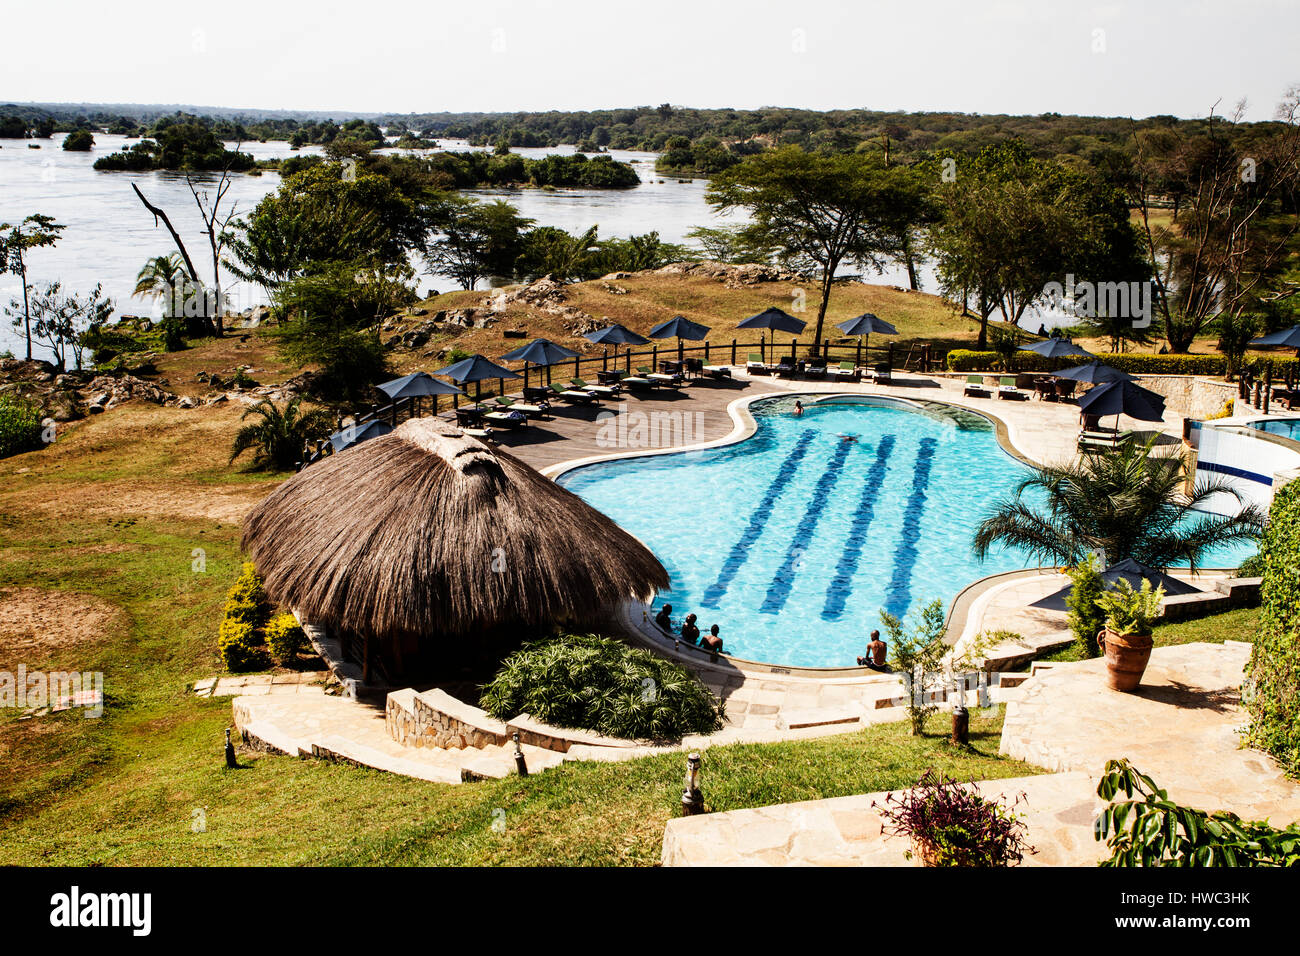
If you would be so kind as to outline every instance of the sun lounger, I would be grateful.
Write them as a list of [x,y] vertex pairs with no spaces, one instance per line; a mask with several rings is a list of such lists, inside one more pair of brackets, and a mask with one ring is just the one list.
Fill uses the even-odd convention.
[[618,395],[620,390],[620,386],[616,384],[612,385],[590,384],[579,378],[574,378],[569,380],[568,385],[575,390],[583,390],[602,398],[612,398]]
[[730,366],[702,366],[701,373],[703,376],[714,380],[731,379],[732,377]]
[[822,358],[809,359],[805,366],[804,371],[805,376],[810,379],[823,379],[827,377],[828,372],[826,359]]
[[480,428],[470,427],[463,427],[460,432],[466,436],[489,442],[494,441],[493,436],[492,429],[485,427]]
[[626,388],[635,391],[651,391],[657,387],[658,383],[642,376],[626,376],[620,380],[620,384]]
[[860,382],[861,378],[861,370],[857,368],[853,362],[842,362],[835,366],[828,367],[827,372],[828,378],[838,380],[845,381]]
[[674,375],[670,374],[653,372],[649,367],[638,367],[638,372],[645,378],[655,383],[660,387],[681,388],[685,383],[683,377],[679,374]]
[[971,397],[979,397],[986,398],[991,397],[991,392],[983,385],[983,377],[980,375],[968,375],[963,395]]
[[782,358],[776,367],[775,372],[775,376],[782,377],[793,378],[796,373],[796,367],[794,359],[788,358]]
[[1028,397],[1026,393],[1020,390],[1016,385],[1016,376],[999,376],[998,399],[1024,399]]
[[527,418],[522,412],[510,411],[486,411],[482,416],[483,421],[487,422],[490,426],[511,430],[516,430],[527,425]]
[[887,363],[882,363],[874,366],[867,370],[866,375],[874,382],[878,384],[888,384],[892,382],[892,371],[890,367]]
[[567,389],[560,385],[553,385],[549,386],[553,395],[571,404],[589,404],[596,401],[597,396],[585,390]]
[[768,375],[774,371],[775,366],[765,362],[762,357],[761,353],[749,353],[746,365],[746,373],[751,374]]
[[521,402],[504,396],[500,396],[495,399],[497,406],[506,411],[518,411],[530,418],[535,418],[544,416],[550,408],[544,403],[533,404]]

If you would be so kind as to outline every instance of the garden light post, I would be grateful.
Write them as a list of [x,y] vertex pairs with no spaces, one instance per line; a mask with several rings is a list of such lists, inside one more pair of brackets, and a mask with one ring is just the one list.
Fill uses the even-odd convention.
[[227,768],[236,769],[238,768],[235,749],[231,739],[231,732],[228,727],[225,732],[225,749],[224,747],[225,759]]
[[687,816],[703,813],[704,809],[704,803],[702,793],[700,789],[701,765],[701,760],[699,752],[692,752],[687,759],[687,770],[685,778],[685,787],[681,799],[683,814]]
[[514,758],[517,772],[519,776],[524,777],[528,776],[528,770],[526,763],[525,756],[522,751],[519,732],[515,732],[512,736],[514,744]]

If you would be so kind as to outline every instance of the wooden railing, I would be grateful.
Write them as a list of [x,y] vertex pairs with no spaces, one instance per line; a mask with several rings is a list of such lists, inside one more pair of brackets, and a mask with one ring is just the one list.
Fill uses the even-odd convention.
[[[828,364],[851,361],[857,366],[883,366],[891,370],[900,366],[895,344],[890,342],[882,346],[864,346],[860,339],[853,343],[804,342],[794,339],[787,343],[770,341],[764,336],[756,343],[743,343],[734,338],[728,343],[717,344],[707,341],[699,345],[655,345],[638,351],[617,349],[597,355],[580,355],[552,366],[527,366],[520,369],[521,378],[508,381],[525,388],[534,382],[550,383],[555,376],[581,378],[591,376],[596,370],[605,371],[621,368],[628,372],[642,365],[657,369],[661,361],[673,361],[679,358],[703,358],[704,364],[745,365],[751,354],[757,354],[762,362],[774,364],[787,357],[795,362],[812,357],[825,358]],[[373,405],[355,419],[355,428],[377,419],[387,421],[394,426],[408,418],[414,417],[425,407],[435,416],[441,409],[438,395],[419,399],[401,399],[394,403]],[[926,373],[943,368],[946,354],[926,344],[913,344],[901,361],[901,367]],[[332,454],[332,445],[324,440],[308,447],[299,469]],[[507,394],[506,379],[497,379],[495,388],[482,388],[481,395],[486,398]],[[477,401],[482,383],[468,385]],[[447,408],[458,408],[461,396],[453,395]]]

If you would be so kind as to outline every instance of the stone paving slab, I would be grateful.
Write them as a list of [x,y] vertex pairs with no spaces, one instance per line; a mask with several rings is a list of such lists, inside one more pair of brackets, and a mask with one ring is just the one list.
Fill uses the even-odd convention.
[[1020,698],[1008,704],[1000,752],[1056,771],[1080,771],[1096,778],[1108,759],[1126,758],[1168,791],[1174,800],[1208,811],[1226,808],[1249,820],[1272,816],[1280,825],[1300,820],[1300,783],[1288,780],[1268,754],[1241,748],[1238,730],[1248,722],[1240,702],[1240,687],[1251,646],[1234,641],[1223,644],[1200,643],[1155,649],[1137,693],[1122,693],[1106,688],[1104,659],[1056,665],[1036,672],[1022,687]]
[[281,674],[219,675],[197,681],[192,688],[194,694],[201,697],[250,696],[322,691],[325,680],[330,676],[328,671],[301,671]]
[[[882,833],[882,819],[871,803],[884,803],[887,792],[874,793],[680,818],[667,822],[661,858],[664,866],[900,866],[917,865],[906,858],[909,841]],[[1092,823],[1100,804],[1090,792],[1091,780],[1082,772],[994,780],[979,784],[982,795],[1012,801],[1022,792],[1026,799],[1016,810],[1024,814],[1030,842],[1038,852],[1025,858],[1027,866],[1093,865],[1102,855],[1092,836]]]

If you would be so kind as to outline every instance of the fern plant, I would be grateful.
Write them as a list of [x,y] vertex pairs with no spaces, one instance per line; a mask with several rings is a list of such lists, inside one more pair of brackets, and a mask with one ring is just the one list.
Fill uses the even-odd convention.
[[1150,580],[1143,579],[1140,589],[1135,589],[1127,579],[1119,578],[1110,590],[1103,592],[1096,600],[1097,606],[1106,614],[1106,625],[1110,631],[1120,635],[1149,634],[1153,624],[1161,615],[1161,603],[1165,595],[1162,586],[1152,589]]

